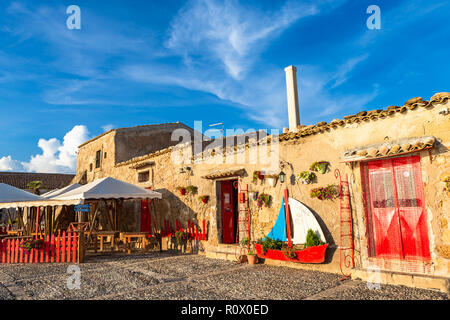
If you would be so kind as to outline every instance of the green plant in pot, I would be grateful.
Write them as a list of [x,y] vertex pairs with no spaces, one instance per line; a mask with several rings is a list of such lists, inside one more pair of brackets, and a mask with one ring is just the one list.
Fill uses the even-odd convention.
[[316,175],[314,172],[308,171],[303,171],[298,174],[297,175],[296,179],[297,181],[301,181],[304,184],[309,184],[313,182],[316,177]]
[[246,237],[244,238],[240,241],[240,245],[244,247],[246,247],[250,245],[250,241],[249,238]]
[[320,239],[320,237],[311,229],[309,229],[307,233],[305,248],[316,246],[319,246],[324,244]]
[[321,174],[325,174],[329,165],[329,162],[325,161],[320,161],[318,162],[313,162],[315,163],[311,164],[310,169],[311,171],[315,171],[321,173]]
[[271,196],[267,194],[263,193],[258,196],[257,203],[258,208],[262,208],[263,204],[265,207],[269,207],[271,202]]
[[333,184],[334,185],[329,185],[326,187],[321,187],[312,189],[310,193],[311,198],[316,198],[320,200],[326,200],[333,199],[339,196],[340,194],[339,188],[338,186]]
[[187,191],[186,188],[186,187],[179,186],[176,188],[180,193],[181,195],[185,195]]
[[283,242],[279,240],[275,240],[269,237],[267,237],[263,240],[259,240],[258,243],[262,245],[262,248],[264,255],[269,249],[274,250],[279,250],[282,248]]
[[258,192],[256,191],[249,191],[249,198],[250,198],[254,201],[256,201],[258,197]]
[[249,265],[253,265],[257,264],[258,258],[258,257],[254,249],[252,248],[248,251],[247,256],[247,260]]
[[199,200],[206,204],[209,200],[209,196],[207,195],[201,195],[203,196],[199,196]]
[[282,249],[284,256],[289,259],[295,259],[297,258],[297,254],[293,246],[290,247],[286,245],[287,246],[283,246]]
[[198,193],[197,192],[198,188],[194,186],[190,185],[186,187],[186,190],[191,194],[193,195]]

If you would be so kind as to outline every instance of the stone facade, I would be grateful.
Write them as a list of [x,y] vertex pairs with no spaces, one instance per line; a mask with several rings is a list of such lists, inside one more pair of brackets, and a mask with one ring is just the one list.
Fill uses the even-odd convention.
[[[81,178],[87,169],[87,182],[106,176],[112,177],[161,192],[164,198],[154,202],[154,213],[159,224],[164,219],[171,221],[178,219],[187,226],[187,219],[198,222],[207,221],[208,242],[204,243],[205,250],[215,251],[221,242],[220,181],[226,179],[238,179],[240,187],[271,195],[272,201],[270,208],[258,209],[255,201],[250,200],[250,222],[251,238],[255,240],[264,236],[271,230],[278,215],[285,189],[289,189],[290,196],[304,203],[314,213],[322,228],[329,246],[326,263],[319,265],[289,264],[296,267],[335,272],[340,272],[339,260],[340,227],[339,200],[321,200],[310,198],[311,188],[339,183],[333,173],[338,168],[342,177],[348,176],[351,200],[355,253],[355,261],[359,276],[374,263],[382,270],[420,275],[448,279],[450,263],[449,257],[450,237],[449,219],[450,201],[447,193],[443,191],[442,177],[450,174],[450,123],[449,119],[450,93],[436,94],[428,102],[418,98],[410,100],[403,106],[365,112],[339,120],[301,128],[296,132],[289,132],[276,137],[268,137],[267,147],[260,141],[250,141],[246,144],[225,149],[215,148],[193,157],[191,144],[180,148],[171,147],[120,162],[125,157],[114,154],[115,132],[110,132],[80,147],[76,180]],[[369,258],[366,214],[363,203],[360,162],[345,163],[342,156],[347,151],[362,146],[422,136],[433,136],[437,140],[433,149],[419,150],[408,155],[419,155],[425,196],[431,259],[425,266],[423,262],[390,261],[386,263]],[[322,160],[328,161],[330,165],[327,173],[317,175],[317,181],[309,185],[298,183],[293,179],[300,171],[308,170],[311,163]],[[264,180],[252,183],[253,171],[280,172],[279,160],[286,164],[283,170],[287,176],[285,184],[278,181],[273,188]],[[108,154],[100,170],[90,172],[86,167],[94,161],[95,151],[100,148]],[[261,158],[269,158],[278,151],[280,157],[266,165],[252,161],[255,151],[268,153]],[[198,194],[181,196],[176,187],[190,185],[198,187]],[[197,199],[199,195],[209,195],[210,199],[206,205]],[[185,155],[184,160],[176,162],[176,156]],[[135,228],[139,230],[139,218],[135,218]],[[140,212],[131,212],[128,214],[138,216]],[[233,171],[245,173],[233,176]]]

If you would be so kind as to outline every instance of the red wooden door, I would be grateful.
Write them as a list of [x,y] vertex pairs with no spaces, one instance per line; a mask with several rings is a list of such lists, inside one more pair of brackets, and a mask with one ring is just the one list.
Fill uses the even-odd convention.
[[[149,200],[142,200],[141,203],[141,220],[140,231],[143,232],[152,232],[151,223],[151,211],[150,209],[151,199],[147,199]],[[151,190],[151,187],[146,189]]]
[[430,255],[428,237],[426,213],[424,209],[424,198],[420,167],[420,160],[418,156],[381,160],[369,162],[368,167],[370,206],[372,216],[374,244],[376,257],[404,259],[429,259]]
[[232,181],[223,181],[221,184],[221,191],[222,195],[221,199],[222,205],[222,223],[223,239],[223,243],[230,244],[235,242],[234,225],[233,199],[233,188]]
[[407,157],[395,159],[393,161],[394,178],[398,197],[398,210],[402,240],[403,251],[405,259],[429,259],[430,255],[427,224],[427,220],[425,208],[420,166],[420,159],[417,155],[416,157]]

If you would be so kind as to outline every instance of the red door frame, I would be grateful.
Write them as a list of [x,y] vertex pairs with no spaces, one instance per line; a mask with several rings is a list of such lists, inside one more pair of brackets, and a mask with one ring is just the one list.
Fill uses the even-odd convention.
[[221,181],[221,202],[222,224],[222,233],[223,237],[222,239],[222,243],[227,244],[231,244],[235,243],[234,220],[234,203],[233,194],[234,188],[233,184],[234,180],[228,180],[226,181]]
[[[152,233],[151,220],[151,211],[150,209],[151,199],[144,199],[146,200],[141,200],[141,215],[140,232],[147,232]],[[147,190],[151,190],[151,188],[147,188]]]
[[[375,257],[423,260],[430,260],[430,255],[429,244],[423,186],[421,178],[420,156],[410,156],[398,158],[371,161],[362,164],[361,168],[363,188],[365,195],[364,199],[369,201],[368,205],[364,200],[368,215],[371,215],[367,222],[374,224],[368,227],[368,234],[373,240],[369,239],[369,251],[375,253]],[[388,169],[391,174],[394,203],[394,214],[391,218],[385,230],[379,230],[383,223],[379,224],[377,229],[377,222],[379,217],[388,213],[389,208],[375,208],[373,204],[374,200],[371,190],[371,184],[370,171],[376,172],[376,169],[370,170],[369,166],[373,167],[378,165],[382,169]],[[412,166],[411,172],[416,196],[418,201],[417,206],[404,207],[400,207],[396,176],[396,170],[400,170],[402,164],[408,164]],[[409,230],[408,223],[414,219],[414,214],[418,215],[417,223],[414,230]],[[394,234],[388,235],[389,232],[400,233],[398,239]],[[376,238],[385,233],[383,240]],[[396,241],[398,248],[392,246]],[[370,244],[375,245],[372,249]],[[394,229],[398,228],[398,232]]]

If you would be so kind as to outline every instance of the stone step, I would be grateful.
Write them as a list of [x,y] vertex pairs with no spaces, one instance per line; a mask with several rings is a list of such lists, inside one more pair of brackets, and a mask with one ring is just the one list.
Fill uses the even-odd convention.
[[205,255],[209,258],[219,259],[231,261],[236,261],[236,258],[234,253],[223,252],[219,251],[207,251]]

